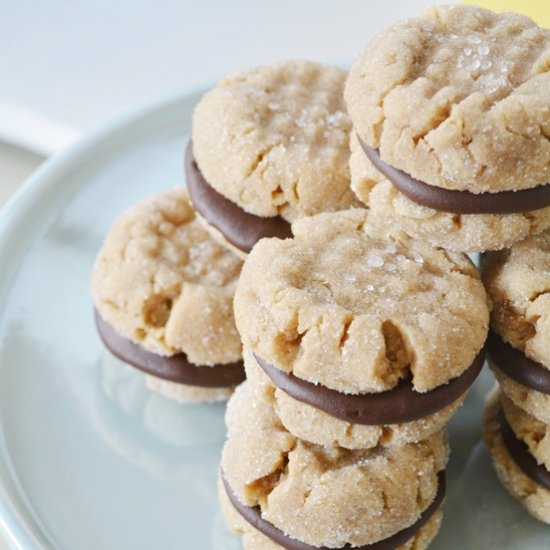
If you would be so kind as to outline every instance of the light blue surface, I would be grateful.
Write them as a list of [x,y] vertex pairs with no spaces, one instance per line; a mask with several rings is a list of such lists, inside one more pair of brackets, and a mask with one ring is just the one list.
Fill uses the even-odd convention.
[[[181,159],[196,96],[188,96],[154,107],[91,138],[43,166],[7,206],[0,220],[0,477],[0,524],[14,547],[76,549],[191,549],[238,550],[240,540],[228,534],[216,502],[216,466],[224,437],[223,406],[181,406],[146,391],[140,373],[109,363],[94,330],[89,292],[90,268],[111,222],[122,210],[143,197],[182,182]],[[453,452],[448,475],[449,487],[442,530],[431,548],[435,550],[545,548],[550,546],[548,528],[532,520],[500,487],[491,469],[488,455],[479,443],[479,425],[483,398],[493,379],[486,371],[450,427]]]
[[218,459],[224,437],[223,406],[181,406],[146,391],[140,374],[120,369],[128,384],[108,374],[93,323],[89,289],[90,267],[112,221],[124,208],[155,192],[182,183],[181,159],[196,95],[150,109],[91,138],[44,166],[6,207],[0,222],[0,427],[0,520],[11,544],[23,548],[45,547],[90,549],[211,548],[214,539],[222,549],[236,543],[227,533],[219,516],[215,490]]

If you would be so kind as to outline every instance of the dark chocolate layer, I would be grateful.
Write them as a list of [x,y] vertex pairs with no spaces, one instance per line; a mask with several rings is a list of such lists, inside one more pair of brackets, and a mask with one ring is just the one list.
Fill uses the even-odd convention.
[[502,407],[499,414],[501,433],[506,448],[516,464],[527,476],[550,491],[550,472],[541,464],[539,465],[534,457],[530,454],[529,449],[525,442],[517,438],[507,420]]
[[435,413],[453,402],[466,392],[480,373],[485,359],[484,350],[481,350],[470,367],[459,376],[428,392],[422,393],[415,391],[410,380],[402,380],[394,389],[379,393],[357,394],[346,394],[319,384],[314,384],[277,368],[255,355],[256,360],[277,387],[295,399],[319,409],[332,416],[353,424],[374,425],[383,425],[404,423],[418,420]]
[[[253,507],[242,504],[231,488],[222,472],[222,481],[228,497],[235,510],[239,512],[241,516],[257,530],[284,548],[290,550],[328,550],[328,547],[318,547],[307,544],[286,535],[281,530],[262,518],[260,506]],[[347,544],[342,549],[354,548],[356,550],[394,550],[398,548],[415,535],[426,523],[443,502],[446,484],[444,472],[439,472],[438,477],[438,488],[435,498],[414,524],[400,531],[388,538],[371,544],[358,547]]]
[[450,190],[427,184],[416,179],[404,172],[385,163],[381,158],[377,149],[371,148],[358,138],[361,145],[367,156],[374,166],[402,193],[415,203],[440,211],[461,214],[507,214],[532,211],[550,206],[550,184],[539,185],[533,188],[515,191],[504,191],[493,193],[474,193],[466,191]]
[[492,330],[490,330],[487,342],[487,353],[493,364],[506,375],[520,384],[533,390],[547,394],[550,394],[550,370],[543,365],[528,358],[521,351],[516,349],[506,342],[497,334]]
[[251,214],[245,211],[239,206],[222,195],[209,185],[202,174],[193,156],[192,143],[188,143],[185,155],[185,167],[187,186],[191,200],[195,209],[206,221],[220,232],[228,242],[240,250],[248,253],[259,239],[266,237],[288,238],[292,236],[290,223],[280,216],[270,217],[262,217]]
[[245,378],[244,366],[242,361],[214,366],[198,366],[190,363],[184,353],[171,356],[162,356],[146,350],[134,342],[119,335],[113,327],[104,320],[96,310],[95,315],[96,325],[100,336],[107,349],[118,358],[127,363],[148,374],[173,382],[195,386],[212,388],[233,386],[242,382]]

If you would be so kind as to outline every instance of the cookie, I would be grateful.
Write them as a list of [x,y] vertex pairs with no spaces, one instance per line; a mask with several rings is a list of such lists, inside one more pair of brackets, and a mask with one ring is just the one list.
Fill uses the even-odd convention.
[[542,208],[531,212],[500,215],[486,214],[469,215],[448,213],[429,208],[416,203],[397,190],[388,180],[383,180],[380,184],[375,186],[370,194],[369,205],[371,212],[371,223],[376,226],[379,232],[384,235],[391,231],[403,231],[414,238],[451,250],[472,253],[502,249],[543,230],[550,226],[550,208]]
[[[221,464],[222,486],[220,493],[228,498],[223,506],[237,512],[247,522],[236,525],[230,512],[228,519],[230,525],[245,533],[259,531],[280,546],[291,548],[362,546],[388,540],[398,534],[404,538],[391,548],[401,547],[424,528],[434,537],[440,517],[428,523],[443,497],[443,470],[448,460],[448,447],[445,433],[441,432],[420,443],[403,446],[395,449],[382,447],[372,450],[351,450],[310,444],[294,437],[283,427],[273,409],[273,394],[264,386],[256,386],[245,381],[230,400],[226,416],[228,439],[223,450]],[[406,531],[415,524],[417,532]],[[293,546],[298,541],[307,546]]]
[[543,465],[550,472],[550,426],[546,423],[542,422],[526,412],[521,408],[516,405],[502,392],[500,392],[500,398],[501,406],[505,414],[506,420],[514,434],[516,439],[523,441],[527,448],[529,453],[536,461],[539,465]]
[[510,401],[501,398],[499,390],[495,388],[489,396],[485,412],[483,438],[490,452],[496,473],[506,490],[523,505],[532,516],[546,523],[550,523],[550,472],[547,468],[549,455],[547,447],[546,432],[547,426],[528,415]]
[[351,125],[343,102],[343,88],[347,73],[343,70],[307,61],[286,61],[271,65],[259,67],[225,78],[201,99],[193,115],[192,145],[186,152],[186,167],[187,183],[194,206],[218,238],[246,254],[259,238],[272,236],[283,237],[290,236],[290,222],[297,218],[322,212],[345,209],[357,203],[349,184],[349,134]]
[[398,446],[423,440],[443,429],[464,401],[467,392],[462,393],[458,398],[431,415],[415,420],[398,424],[360,424],[355,422],[353,418],[346,420],[337,417],[290,395],[276,386],[259,364],[251,351],[244,349],[243,354],[247,379],[251,384],[271,387],[273,394],[273,407],[282,424],[292,434],[300,439],[321,445],[337,446],[348,449],[368,449],[378,446]]
[[491,319],[492,333],[488,342],[490,364],[502,385],[502,389],[516,404],[543,421],[550,422],[550,347],[547,336],[550,326],[550,274],[547,269],[550,264],[550,232],[547,231],[517,244],[510,249],[484,255],[482,265],[483,279],[493,304]]
[[[184,403],[212,403],[222,401],[226,401],[233,394],[235,383],[225,387],[207,387],[173,382],[154,376],[145,374],[145,384],[149,389],[170,399]],[[238,380],[242,380],[241,376]]]
[[[220,477],[218,492],[220,504],[230,530],[243,537],[242,541],[244,550],[280,550],[289,548],[299,550],[314,550],[318,547],[305,544],[280,534],[271,526],[266,526],[283,545],[277,543],[249,523],[235,508],[228,496],[227,491]],[[439,531],[443,515],[439,508],[429,514],[422,515],[423,524],[419,526],[415,524],[392,537],[373,544],[354,548],[369,550],[423,550],[428,547]],[[405,543],[401,544],[400,540],[407,538]],[[393,542],[399,538],[399,542]]]
[[[509,13],[498,14],[480,8],[459,5],[432,8],[422,17],[395,24],[369,42],[350,71],[345,90],[345,98],[353,125],[351,169],[353,186],[360,199],[367,203],[380,220],[388,219],[412,235],[455,250],[476,251],[502,248],[550,226],[550,120],[547,94],[550,78],[547,68],[550,58],[550,31],[539,27],[527,17]],[[380,183],[386,183],[384,193],[376,188]],[[372,163],[379,174],[372,178],[373,168]]]
[[227,395],[229,389],[244,379],[240,339],[236,329],[232,309],[233,294],[242,263],[239,258],[211,239],[196,217],[184,189],[174,189],[154,196],[131,208],[116,220],[99,253],[93,270],[92,289],[98,331],[105,345],[114,355],[160,381],[148,379],[150,384],[163,393],[184,398],[185,393],[210,399],[216,396]]
[[294,398],[348,423],[379,426],[416,421],[441,411],[441,418],[449,413],[449,407],[462,397],[481,369],[489,315],[486,295],[475,267],[465,255],[446,252],[404,237],[400,240],[383,240],[370,235],[366,211],[350,210],[301,219],[293,224],[294,239],[264,239],[257,244],[245,262],[235,295],[236,322],[245,348],[254,354],[256,361],[277,387]]

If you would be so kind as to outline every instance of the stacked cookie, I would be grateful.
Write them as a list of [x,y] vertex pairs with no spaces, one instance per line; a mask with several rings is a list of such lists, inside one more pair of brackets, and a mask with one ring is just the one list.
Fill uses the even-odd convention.
[[454,6],[430,8],[423,17],[395,24],[369,42],[351,70],[344,93],[353,125],[350,163],[353,190],[370,208],[369,222],[381,234],[401,232],[453,251],[472,252],[495,251],[511,247],[508,251],[487,253],[484,280],[494,305],[491,334],[488,343],[491,364],[503,394],[495,391],[489,400],[485,422],[485,439],[492,453],[497,472],[506,487],[538,518],[550,523],[550,454],[546,449],[546,423],[550,422],[550,350],[544,338],[549,257],[548,230],[550,223],[550,76],[547,69],[550,56],[550,30],[542,29],[526,16],[509,13],[498,14],[471,6]]
[[440,515],[435,513],[442,497],[442,475],[449,454],[443,429],[481,369],[489,316],[486,295],[475,267],[463,254],[446,252],[406,237],[383,239],[370,234],[366,211],[353,209],[301,219],[293,223],[293,239],[264,239],[255,246],[245,262],[235,296],[235,317],[243,343],[247,381],[231,402],[227,418],[228,438],[222,457],[221,495],[231,527],[245,534],[245,548],[294,548],[360,546],[396,548],[415,539],[416,548],[424,548],[437,532]]
[[499,389],[495,390],[488,401],[485,418],[485,440],[490,450],[497,474],[508,491],[521,502],[530,513],[541,521],[550,523],[550,341],[548,337],[550,326],[550,232],[547,231],[516,245],[509,250],[487,254],[483,263],[483,278],[494,305],[491,320],[491,332],[488,341],[488,353],[489,363],[499,383]]
[[550,226],[550,187],[548,174],[550,165],[549,86],[550,31],[538,27],[529,17],[510,13],[498,14],[472,6],[458,5],[432,8],[421,18],[407,20],[390,27],[370,41],[353,66],[346,84],[345,97],[353,125],[351,166],[352,186],[358,197],[371,208],[371,223],[377,223],[384,233],[394,227],[412,236],[455,251],[478,252],[507,247]]
[[192,139],[185,156],[186,181],[193,207],[183,189],[164,192],[132,208],[115,223],[96,261],[92,285],[98,332],[113,356],[145,372],[147,385],[169,397],[188,402],[225,400],[244,377],[240,340],[234,324],[232,301],[243,258],[259,239],[266,236],[289,237],[292,219],[322,211],[349,208],[356,200],[349,186],[349,119],[344,109],[343,93],[346,71],[309,62],[290,61],[251,70],[225,79],[202,99],[194,113]]
[[222,244],[243,258],[260,238],[267,237],[285,238],[291,236],[290,223],[297,218],[322,212],[346,209],[357,203],[349,184],[349,134],[351,126],[343,101],[343,90],[347,73],[340,69],[306,61],[286,61],[272,65],[260,67],[223,79],[216,88],[205,94],[195,109],[193,117],[192,141],[188,147],[185,160],[187,183],[193,205],[208,231]]
[[244,379],[240,339],[235,326],[232,306],[233,294],[242,264],[238,257],[214,241],[198,221],[184,189],[173,189],[154,196],[131,208],[117,219],[109,233],[95,263],[92,279],[92,289],[98,331],[111,356],[146,373],[146,383],[152,389],[177,400],[191,402],[227,400],[234,387]]

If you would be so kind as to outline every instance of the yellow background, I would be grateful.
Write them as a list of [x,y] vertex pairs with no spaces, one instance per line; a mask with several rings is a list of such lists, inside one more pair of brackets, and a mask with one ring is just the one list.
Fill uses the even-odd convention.
[[517,0],[485,0],[469,1],[465,3],[474,4],[491,9],[498,12],[507,11],[512,11],[526,14],[536,20],[538,24],[546,27],[550,27],[550,0],[525,0],[521,1]]

